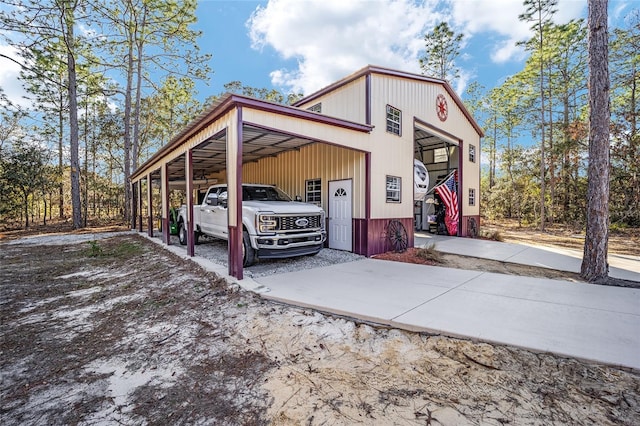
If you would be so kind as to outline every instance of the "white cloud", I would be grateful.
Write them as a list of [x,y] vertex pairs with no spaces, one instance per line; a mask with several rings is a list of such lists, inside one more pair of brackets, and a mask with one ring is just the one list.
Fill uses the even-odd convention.
[[436,9],[437,0],[428,0],[419,5],[409,0],[349,1],[341,0],[309,1],[287,0],[271,0],[265,7],[258,7],[247,23],[253,47],[257,49],[268,47],[275,49],[285,60],[297,60],[297,69],[281,69],[272,71],[270,75],[274,85],[309,94],[369,64],[385,66],[412,72],[419,72],[418,57],[424,47],[423,34],[444,18]]
[[[526,10],[521,0],[472,1],[468,0],[371,0],[367,1],[331,0],[270,0],[267,4],[258,7],[246,23],[254,49],[274,49],[283,59],[297,63],[292,67],[271,70],[271,83],[287,90],[309,94],[369,64],[420,73],[418,58],[424,54],[424,35],[440,21],[447,21],[455,32],[465,34],[462,49],[473,39],[485,38],[491,42],[490,50],[482,53],[497,64],[523,60],[527,54],[517,43],[531,37],[531,24],[517,19]],[[560,24],[586,15],[586,2],[575,0],[559,0],[554,21]],[[475,72],[466,70],[458,63],[461,70],[461,79],[454,84],[460,94]],[[472,68],[474,52],[463,52],[460,58]]]
[[519,21],[517,16],[525,10],[522,1],[510,0],[474,1],[464,0],[451,0],[451,12],[454,23],[468,36],[483,32],[490,31],[513,38],[525,39],[529,33],[528,24]]
[[[26,108],[31,107],[31,101],[24,98],[27,94],[20,80],[19,80],[20,66],[15,61],[21,62],[22,59],[19,55],[17,50],[11,46],[5,45],[0,45],[0,54],[5,55],[0,57],[0,86],[9,100],[14,104]],[[12,59],[6,59],[6,56]]]
[[632,10],[634,5],[631,4],[631,2],[623,1],[615,2],[612,6],[609,11],[609,16],[610,20],[617,21],[622,20],[634,13],[638,14],[638,9]]
[[[517,41],[524,41],[531,37],[531,23],[520,21],[518,16],[526,11],[522,1],[508,0],[477,1],[461,0],[450,0],[452,18],[456,27],[468,37],[477,36],[489,32],[503,37],[494,44],[493,51],[489,54],[495,63],[502,63],[512,60],[521,60],[525,56],[522,47],[516,46]],[[572,19],[585,16],[586,2],[574,0],[559,0],[553,19],[555,23],[565,23]]]
[[455,81],[455,85],[454,89],[457,94],[462,94],[466,89],[469,83],[472,79],[476,77],[476,76],[473,72],[461,69],[459,74],[459,78]]
[[500,41],[494,46],[494,50],[490,55],[492,61],[498,64],[502,64],[511,60],[518,60],[522,59],[526,56],[524,49],[516,44],[520,39],[514,39],[510,38],[505,40]]

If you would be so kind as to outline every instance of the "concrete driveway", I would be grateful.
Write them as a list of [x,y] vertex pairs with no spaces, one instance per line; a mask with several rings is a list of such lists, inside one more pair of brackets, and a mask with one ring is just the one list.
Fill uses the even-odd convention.
[[315,269],[257,278],[258,283],[270,291],[261,293],[263,297],[285,303],[298,305],[409,330],[454,336],[516,346],[542,352],[550,352],[575,358],[640,369],[640,289],[602,286],[561,281],[410,264],[369,259]]
[[[415,233],[415,246],[419,247],[425,244],[436,244],[437,250],[447,253],[457,254],[540,267],[579,273],[582,260],[582,253],[574,250],[526,245],[500,242],[478,239],[462,238],[424,233]],[[610,267],[609,276],[627,280],[640,282],[640,257],[608,254]]]
[[[182,248],[162,245],[167,249],[200,265],[270,300],[306,307],[404,329],[516,346],[539,352],[549,352],[574,358],[620,366],[640,369],[640,289],[605,286],[546,279],[402,263],[371,259],[362,259],[344,263],[241,280],[227,276],[227,267],[200,256],[189,258]],[[573,271],[579,270],[580,260],[571,255],[527,246],[472,239],[435,236],[430,239],[417,235],[416,245],[435,240],[438,250],[473,256]],[[630,258],[621,263],[612,261],[612,276],[640,282],[640,260]]]
[[[371,259],[366,259],[320,268],[261,277],[253,280],[264,298],[409,330],[454,336],[516,346],[540,352],[551,352],[569,357],[640,369],[640,289],[595,285],[555,280],[402,263]],[[461,238],[443,237],[437,239],[437,250],[571,271],[579,267],[579,258],[527,246]],[[621,278],[640,281],[640,271],[612,267],[613,274]],[[640,263],[631,258],[630,266],[635,269]]]

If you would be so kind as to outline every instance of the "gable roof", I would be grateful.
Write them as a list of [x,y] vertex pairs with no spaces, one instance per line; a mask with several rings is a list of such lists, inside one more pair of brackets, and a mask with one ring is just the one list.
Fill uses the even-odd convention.
[[294,103],[293,106],[297,107],[303,104],[311,102],[352,82],[368,75],[376,74],[386,76],[390,76],[428,83],[441,85],[443,88],[451,97],[480,137],[484,137],[484,133],[464,104],[460,98],[452,88],[447,81],[418,74],[401,71],[372,65],[368,65],[352,74],[313,93]]

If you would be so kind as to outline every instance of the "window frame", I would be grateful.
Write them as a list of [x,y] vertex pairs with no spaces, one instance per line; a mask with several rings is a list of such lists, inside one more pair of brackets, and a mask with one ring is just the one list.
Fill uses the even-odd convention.
[[[399,109],[388,104],[386,106],[386,132],[402,137],[402,111]],[[393,120],[397,114],[397,121]],[[395,131],[397,126],[397,132]]]
[[[322,178],[316,178],[314,179],[309,179],[305,180],[305,202],[313,204],[320,206],[322,203]],[[318,200],[316,201],[310,199],[310,194],[314,195],[314,199],[317,195]],[[310,192],[309,187],[310,183],[314,185],[314,187]],[[315,187],[317,184],[317,188]]]
[[469,188],[468,197],[468,202],[469,206],[475,206],[476,199],[475,188]]
[[433,163],[444,163],[449,161],[449,154],[448,147],[439,147],[433,149]]
[[322,113],[322,102],[319,102],[307,108],[308,111],[318,113]]
[[469,144],[469,161],[473,163],[477,162],[476,161],[476,146],[472,144]]
[[[386,190],[386,194],[385,198],[387,203],[392,203],[396,204],[402,202],[402,178],[398,176],[386,175],[385,186]],[[390,189],[390,179],[395,179],[395,184],[397,187],[397,189],[393,188]],[[397,192],[397,197],[389,196],[390,192]]]

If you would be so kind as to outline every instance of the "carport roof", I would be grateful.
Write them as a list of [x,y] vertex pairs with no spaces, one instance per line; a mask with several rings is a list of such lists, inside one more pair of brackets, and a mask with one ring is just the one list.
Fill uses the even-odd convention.
[[[227,93],[217,100],[179,133],[167,144],[161,148],[131,175],[131,181],[137,181],[152,169],[157,168],[157,163],[165,156],[187,141],[200,130],[214,122],[233,108],[242,107],[264,111],[296,118],[344,128],[362,132],[370,132],[373,126],[332,117],[295,107],[274,103],[240,95]],[[282,152],[299,148],[318,141],[312,139],[289,134],[255,124],[243,123],[243,162],[256,161],[262,157],[275,156]],[[224,170],[226,166],[226,132],[222,131],[203,142],[193,149],[194,178],[200,176],[205,172],[210,173]],[[169,162],[170,170],[169,179],[184,179],[184,161],[179,158]]]

